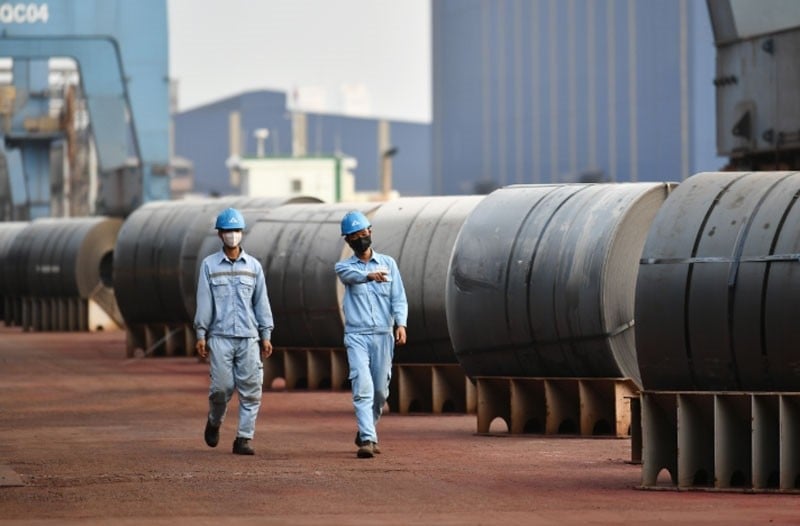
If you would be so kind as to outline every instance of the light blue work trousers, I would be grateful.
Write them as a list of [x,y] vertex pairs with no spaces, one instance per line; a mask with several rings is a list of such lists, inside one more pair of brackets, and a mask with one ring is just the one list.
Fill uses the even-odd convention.
[[352,386],[353,402],[360,440],[378,443],[376,426],[381,416],[384,405],[388,397],[394,346],[394,337],[392,333],[380,333],[378,334],[345,334],[344,340],[347,351],[349,367],[349,377]]
[[206,343],[210,350],[209,357],[210,366],[209,419],[212,425],[219,426],[224,420],[227,410],[227,406],[236,387],[239,401],[239,416],[237,436],[252,439],[254,435],[256,421],[261,403],[263,378],[263,366],[260,355],[259,342],[258,338],[243,338],[209,337]]

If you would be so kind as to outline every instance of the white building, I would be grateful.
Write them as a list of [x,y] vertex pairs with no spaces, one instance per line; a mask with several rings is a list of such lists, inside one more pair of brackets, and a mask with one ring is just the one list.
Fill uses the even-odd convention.
[[356,159],[350,157],[330,156],[274,157],[251,157],[239,159],[237,166],[241,179],[241,194],[245,196],[306,196],[315,197],[329,203],[356,200],[355,189],[355,177],[352,171],[357,165]]

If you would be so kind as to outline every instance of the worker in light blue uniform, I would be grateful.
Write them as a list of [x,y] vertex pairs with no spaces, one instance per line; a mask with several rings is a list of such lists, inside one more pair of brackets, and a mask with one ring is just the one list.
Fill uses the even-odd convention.
[[200,267],[197,290],[197,309],[194,322],[197,340],[196,349],[201,358],[209,357],[210,367],[209,409],[204,436],[207,446],[216,447],[219,440],[219,432],[235,387],[239,400],[239,417],[237,434],[233,444],[233,454],[251,455],[255,453],[250,443],[254,436],[256,421],[261,404],[263,377],[263,361],[272,354],[271,336],[273,321],[263,269],[260,262],[241,248],[242,232],[246,225],[243,215],[236,209],[228,208],[218,215],[215,226],[223,243],[221,250],[205,258]]
[[389,393],[394,346],[406,344],[406,328],[408,312],[407,298],[396,262],[392,257],[374,251],[371,247],[371,224],[363,213],[351,210],[341,220],[341,233],[355,254],[335,264],[335,271],[345,287],[343,306],[345,322],[345,334],[344,339],[349,365],[349,377],[352,387],[353,401],[358,429],[355,440],[358,458],[371,458],[380,451],[376,427]]

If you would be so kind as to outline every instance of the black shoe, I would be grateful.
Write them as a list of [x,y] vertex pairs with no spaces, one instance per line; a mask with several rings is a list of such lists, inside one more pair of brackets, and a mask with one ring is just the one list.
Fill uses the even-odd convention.
[[358,431],[357,431],[354,442],[356,446],[360,446],[362,445],[362,441],[360,439],[360,435]]
[[250,445],[250,439],[242,437],[237,437],[233,443],[233,447],[232,450],[234,454],[245,455],[254,455],[255,453],[254,449]]
[[217,446],[219,441],[219,426],[213,426],[210,421],[207,421],[204,434],[204,438],[207,445],[212,448]]

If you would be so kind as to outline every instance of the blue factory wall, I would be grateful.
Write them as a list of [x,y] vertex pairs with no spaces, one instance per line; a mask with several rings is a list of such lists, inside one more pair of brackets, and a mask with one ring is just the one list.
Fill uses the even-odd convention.
[[403,195],[431,195],[433,191],[430,161],[431,161],[431,126],[408,122],[401,122],[393,121],[391,125],[392,145],[398,147],[398,152],[393,158],[393,187]]
[[569,182],[583,180],[634,181],[681,180],[698,171],[718,169],[726,162],[715,153],[714,86],[714,47],[706,3],[686,0],[615,1],[611,0],[526,1],[432,0],[433,53],[433,192],[442,194],[463,193],[515,183]]
[[[291,114],[286,106],[286,93],[273,91],[254,91],[180,113],[175,115],[175,153],[194,162],[195,171],[194,192],[204,194],[231,195],[239,192],[230,183],[225,161],[229,156],[229,116],[232,111],[239,111],[241,116],[242,156],[255,156],[258,144],[253,134],[255,129],[266,128],[270,131],[264,147],[265,155],[291,155],[292,129]],[[377,191],[380,187],[380,154],[378,144],[378,119],[372,119],[313,113],[307,113],[307,154],[312,155],[326,155],[341,154],[357,158],[358,165],[355,171],[357,191]],[[431,189],[430,150],[431,126],[425,123],[389,121],[391,146],[397,147],[398,152],[393,159],[393,187],[404,195],[428,195]]]
[[193,161],[194,167],[194,192],[212,195],[229,195],[239,193],[231,184],[228,170],[225,163],[230,155],[229,144],[229,121],[231,112],[238,111],[241,117],[242,135],[242,153],[254,154],[256,147],[253,131],[258,128],[268,128],[272,132],[265,146],[266,153],[281,152],[285,154],[290,151],[291,137],[291,122],[286,117],[286,96],[282,92],[256,91],[225,99],[174,115],[175,143],[175,154]]
[[380,166],[378,160],[378,122],[372,119],[354,118],[344,118],[333,115],[307,114],[308,153],[313,155],[334,154],[344,154],[357,159],[358,165],[355,171],[358,190],[363,191],[376,190],[378,186],[378,179]]

